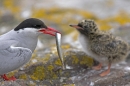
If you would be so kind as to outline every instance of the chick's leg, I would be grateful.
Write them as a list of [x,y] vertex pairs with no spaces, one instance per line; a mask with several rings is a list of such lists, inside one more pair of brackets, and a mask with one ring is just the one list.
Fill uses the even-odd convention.
[[102,68],[102,64],[100,62],[98,65],[93,67],[94,70],[100,70]]
[[103,76],[101,77],[105,76],[110,73],[110,71],[111,63],[108,64],[108,68],[105,72],[104,70],[100,75],[101,76]]

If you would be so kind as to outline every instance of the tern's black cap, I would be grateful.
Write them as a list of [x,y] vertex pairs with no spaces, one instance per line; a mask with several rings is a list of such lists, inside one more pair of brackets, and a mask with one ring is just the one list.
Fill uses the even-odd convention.
[[14,30],[17,31],[21,29],[28,28],[34,28],[38,29],[43,28],[47,28],[47,26],[40,20],[36,18],[31,18],[27,19],[20,23]]

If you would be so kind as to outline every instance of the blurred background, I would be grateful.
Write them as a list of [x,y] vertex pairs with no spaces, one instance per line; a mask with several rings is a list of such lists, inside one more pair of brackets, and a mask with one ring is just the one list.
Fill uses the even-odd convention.
[[[78,32],[74,29],[70,27],[69,28],[69,24],[76,24],[83,19],[91,19],[95,20],[98,25],[100,29],[105,30],[109,30],[113,28],[115,29],[118,28],[126,27],[128,28],[125,33],[125,39],[126,37],[126,33],[129,34],[129,30],[130,16],[130,4],[129,6],[130,0],[0,0],[0,34],[2,34],[14,28],[22,21],[26,19],[31,17],[36,18],[38,18],[45,22],[46,25],[52,27],[53,27],[58,30],[62,33],[62,41],[63,43],[67,43],[73,46],[75,44],[76,46],[77,40]],[[38,48],[36,49],[44,48],[49,46],[55,44],[54,37],[52,37],[48,35],[43,35],[39,37],[41,39],[38,43]],[[119,32],[116,30],[112,30],[113,33],[118,32],[117,34],[120,35],[121,31],[124,31],[124,30],[119,31]],[[122,33],[123,35],[124,37],[124,33]]]

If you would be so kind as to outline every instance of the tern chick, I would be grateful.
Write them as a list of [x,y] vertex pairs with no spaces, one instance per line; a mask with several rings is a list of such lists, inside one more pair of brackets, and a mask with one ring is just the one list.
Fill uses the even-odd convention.
[[79,41],[81,44],[83,48],[84,52],[93,58],[100,62],[100,64],[98,66],[92,67],[97,70],[101,69],[102,65],[108,65],[108,69],[101,73],[100,76],[106,76],[108,73],[109,75],[111,64],[115,64],[125,60],[127,56],[129,53],[130,49],[129,44],[120,38],[118,37],[116,37],[111,34],[107,32],[102,31],[98,28],[96,23],[92,20],[88,19],[86,20],[82,20],[82,21],[77,24],[79,25],[69,25],[72,27],[76,28],[78,30],[79,34]]

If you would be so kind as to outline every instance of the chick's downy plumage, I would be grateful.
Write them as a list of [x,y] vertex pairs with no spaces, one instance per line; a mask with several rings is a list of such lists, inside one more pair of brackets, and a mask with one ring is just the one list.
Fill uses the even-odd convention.
[[85,52],[93,58],[100,62],[101,64],[100,63],[97,67],[93,67],[96,69],[100,69],[101,67],[101,65],[108,65],[108,69],[102,73],[101,72],[100,76],[104,76],[108,74],[110,72],[110,68],[111,64],[119,63],[120,62],[126,59],[127,55],[129,54],[130,48],[127,42],[126,42],[120,38],[118,37],[116,37],[111,34],[110,33],[99,30],[96,24],[93,20],[89,20],[90,19],[86,20],[82,20],[82,21],[77,24],[79,25],[69,25],[73,27],[74,27],[78,30],[80,34],[79,36],[79,40],[84,50],[84,52]]

